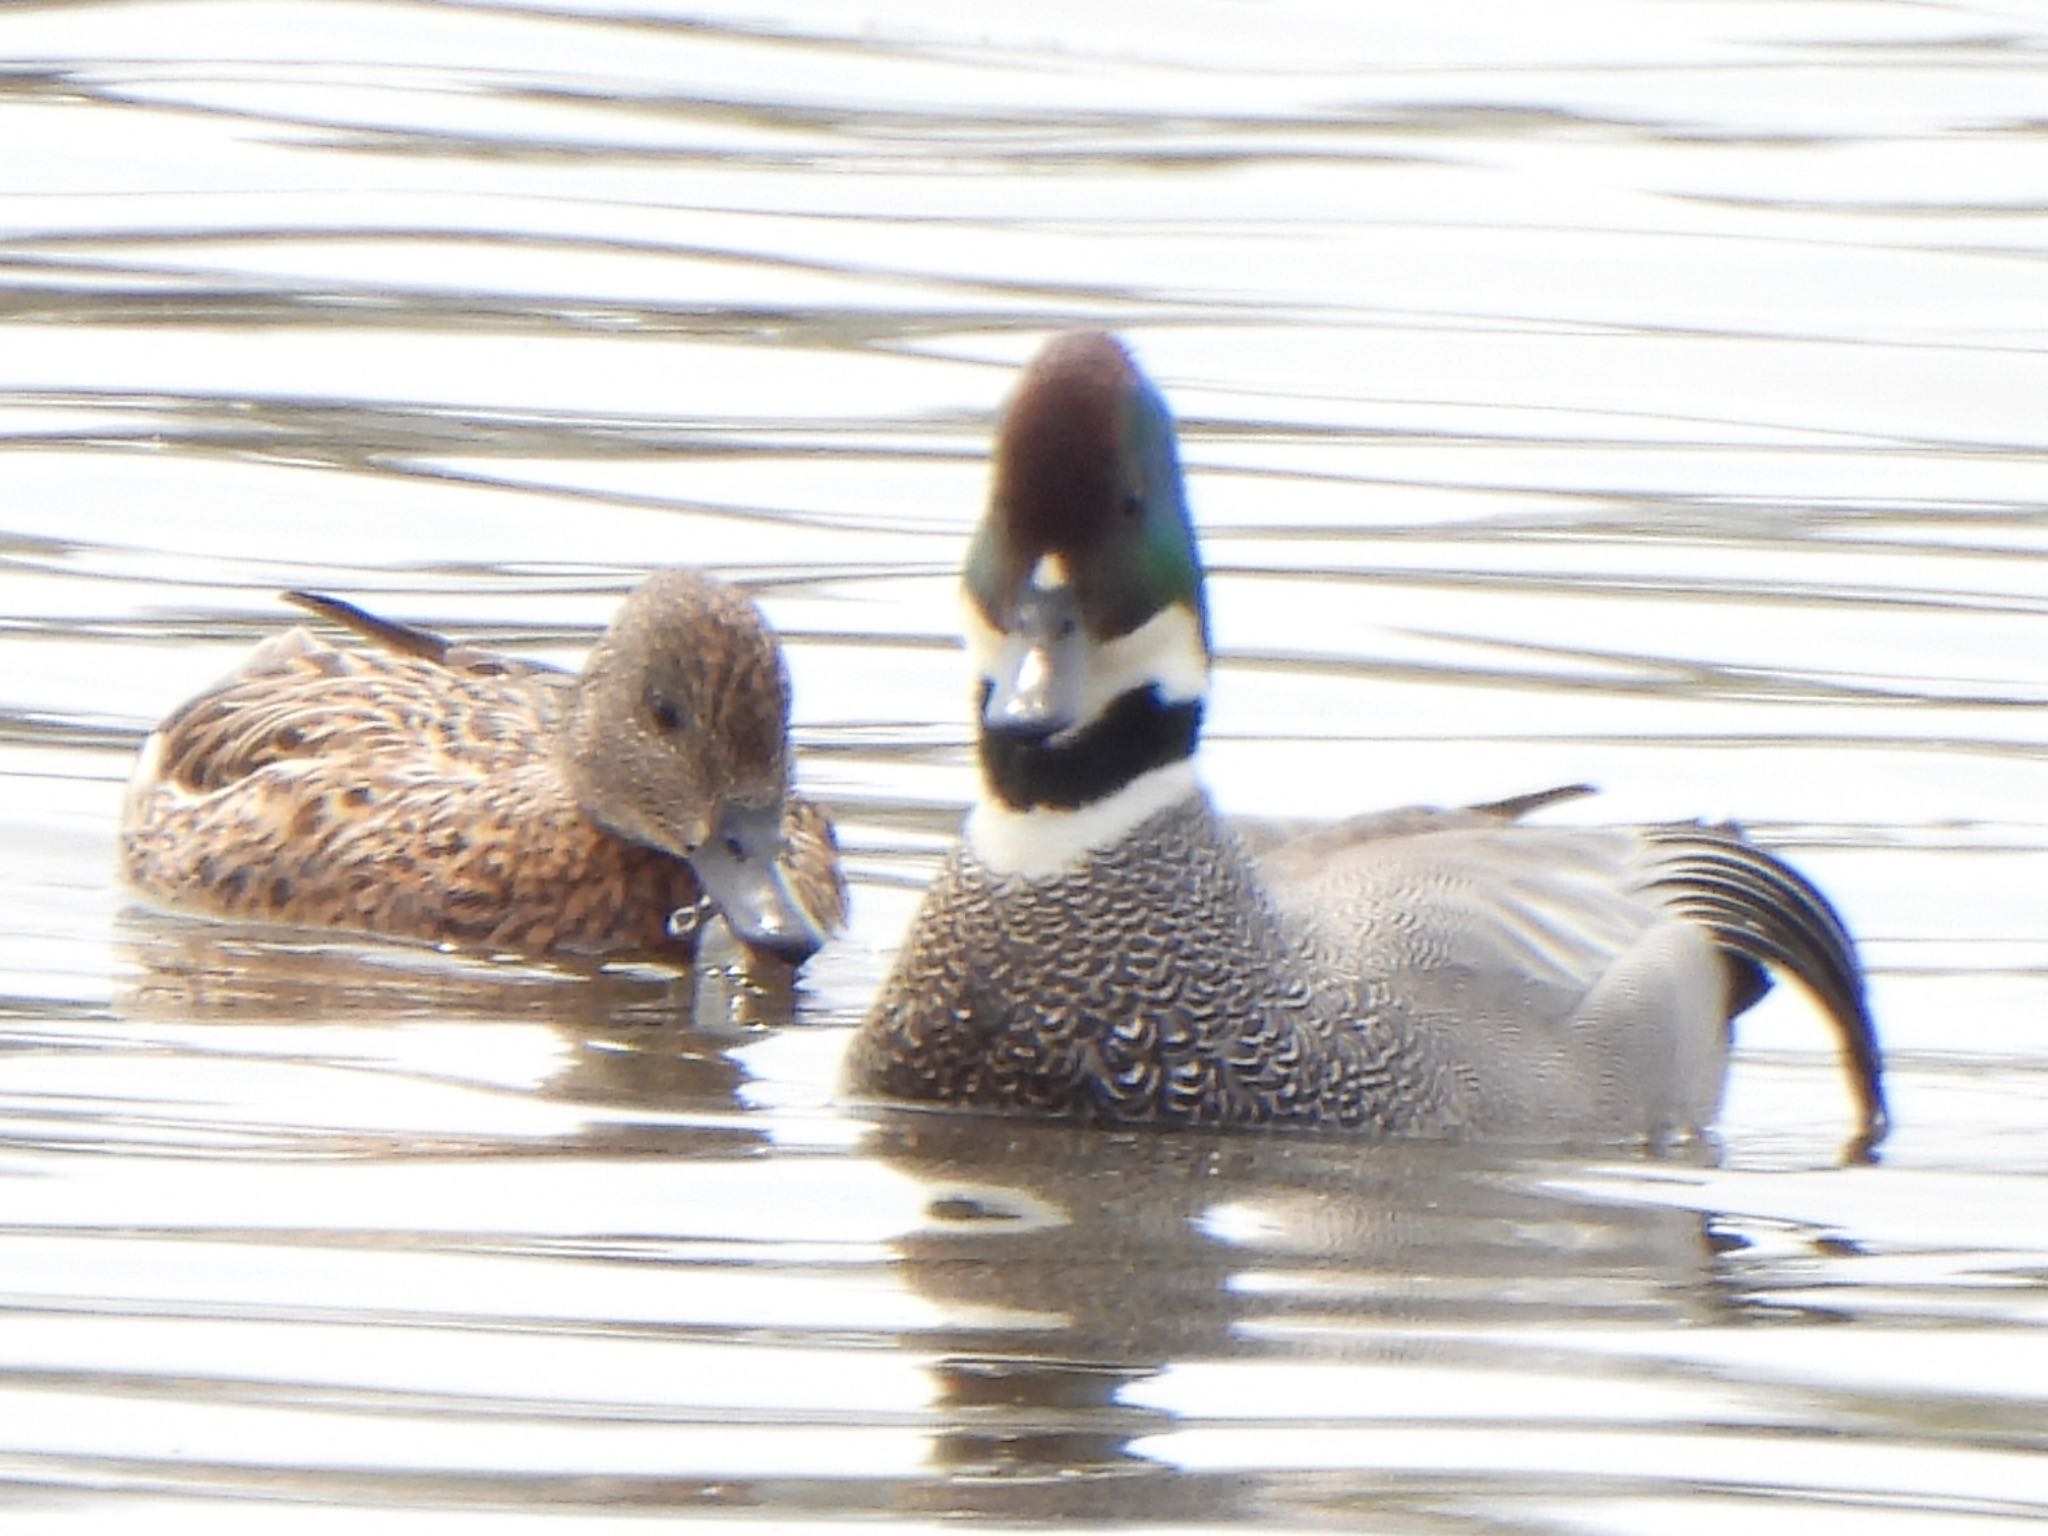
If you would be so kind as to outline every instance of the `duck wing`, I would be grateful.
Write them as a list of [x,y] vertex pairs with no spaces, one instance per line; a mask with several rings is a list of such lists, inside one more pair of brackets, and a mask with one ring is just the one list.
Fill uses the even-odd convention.
[[1482,806],[1375,813],[1279,841],[1258,864],[1277,904],[1303,937],[1321,971],[1349,983],[1363,1013],[1397,1011],[1467,1064],[1481,1094],[1516,1103],[1528,1120],[1580,1120],[1595,1126],[1644,1117],[1685,1128],[1706,1124],[1718,1102],[1729,1022],[1768,990],[1767,968],[1789,972],[1817,997],[1836,1032],[1861,1116],[1860,1147],[1874,1146],[1887,1128],[1881,1061],[1853,942],[1831,905],[1807,879],[1733,828],[1685,824],[1639,828],[1554,828],[1519,824],[1518,816],[1585,791],[1576,786]]
[[1518,820],[1540,809],[1597,793],[1592,785],[1574,783],[1465,807],[1406,806],[1362,813],[1334,822],[1297,818],[1232,817],[1228,825],[1255,858],[1259,858],[1269,879],[1278,881],[1309,876],[1327,859],[1364,842],[1450,830],[1492,827]]
[[547,753],[577,679],[573,673],[455,643],[434,632],[374,615],[342,599],[294,591],[286,599],[335,622],[371,644],[339,647],[300,627],[264,641],[233,672],[174,711],[158,728],[145,755],[151,777],[203,795],[244,779],[277,762],[322,758],[369,763],[397,758],[417,767],[436,765],[457,776],[504,770]]

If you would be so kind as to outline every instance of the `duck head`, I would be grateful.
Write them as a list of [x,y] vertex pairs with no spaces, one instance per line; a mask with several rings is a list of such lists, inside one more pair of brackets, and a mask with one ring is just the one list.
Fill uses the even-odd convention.
[[824,943],[819,923],[791,895],[783,826],[791,776],[787,743],[790,685],[779,645],[755,604],[734,589],[697,571],[659,571],[635,590],[590,655],[563,736],[566,774],[586,814],[619,837],[683,857],[738,938],[795,966]]
[[1210,668],[1203,575],[1186,504],[1173,420],[1161,396],[1113,337],[1078,332],[1052,340],[1029,365],[1005,411],[996,442],[991,499],[970,547],[963,584],[967,634],[978,675],[978,734],[984,793],[971,834],[984,853],[1003,814],[1037,816],[1039,841],[1054,817],[1102,810],[1139,785],[1171,770],[1179,793],[1188,786]]

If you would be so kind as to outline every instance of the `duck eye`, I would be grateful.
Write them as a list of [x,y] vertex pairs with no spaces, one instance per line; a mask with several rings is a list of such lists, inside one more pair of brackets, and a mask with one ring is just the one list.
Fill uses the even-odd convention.
[[650,688],[644,696],[643,702],[648,718],[656,729],[663,734],[672,734],[679,730],[683,723],[683,712],[674,700],[659,690]]
[[1135,521],[1142,518],[1145,509],[1143,497],[1136,490],[1124,494],[1120,509],[1126,518]]
[[744,861],[745,851],[741,842],[737,837],[728,835],[724,840],[726,852],[736,861]]

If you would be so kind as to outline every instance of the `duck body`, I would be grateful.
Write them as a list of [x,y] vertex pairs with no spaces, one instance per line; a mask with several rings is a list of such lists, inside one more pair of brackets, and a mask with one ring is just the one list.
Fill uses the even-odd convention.
[[1729,1046],[1728,1015],[1762,990],[1754,964],[1719,946],[1710,930],[1666,906],[1656,883],[1688,859],[1732,874],[1768,867],[1734,834],[1713,828],[1583,829],[1520,826],[1489,812],[1412,811],[1392,826],[1311,833],[1255,859],[1200,790],[1140,824],[1128,838],[1048,877],[996,871],[964,845],[942,867],[855,1052],[856,1080],[881,1096],[1026,1112],[1097,1123],[1309,1127],[1394,1135],[1659,1139],[1708,1125],[1719,1107]]
[[1880,1068],[1853,945],[1823,896],[1781,861],[1726,827],[1565,828],[1522,819],[1579,787],[1466,810],[1397,809],[1318,828],[1238,831],[1216,815],[1193,764],[1210,658],[1203,582],[1165,406],[1113,339],[1082,334],[1054,341],[1028,369],[998,437],[994,492],[968,559],[964,609],[976,668],[981,792],[962,841],[940,870],[848,1058],[853,1088],[891,1099],[1111,1124],[1295,1127],[1384,1135],[1591,1141],[1660,1140],[1704,1129],[1721,1103],[1732,1018],[1764,991],[1767,964],[1796,974],[1822,1000],[1844,1043],[1869,1140],[1885,1127]]
[[1463,1124],[1473,1113],[1454,1067],[1393,1012],[1366,1013],[1313,975],[1300,941],[1251,860],[1198,791],[1144,820],[1131,836],[1049,876],[997,871],[968,846],[950,856],[920,910],[895,970],[855,1046],[854,1070],[861,1087],[889,1097],[1028,1112],[1093,1122],[1204,1125],[1318,1125],[1399,1133]]
[[218,917],[326,927],[531,956],[629,956],[689,964],[704,907],[715,904],[748,945],[797,964],[844,918],[845,894],[830,824],[816,806],[788,792],[786,678],[775,641],[748,600],[698,572],[660,572],[632,596],[580,675],[502,656],[373,616],[338,600],[295,593],[294,599],[353,631],[362,644],[336,645],[301,627],[265,641],[235,672],[170,715],[146,742],[126,798],[120,840],[121,871],[140,893],[168,906]]

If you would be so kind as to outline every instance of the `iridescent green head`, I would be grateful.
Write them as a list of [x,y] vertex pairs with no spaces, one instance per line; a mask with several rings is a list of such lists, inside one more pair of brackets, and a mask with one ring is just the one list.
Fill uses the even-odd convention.
[[1030,363],[1005,412],[996,443],[991,501],[970,547],[964,579],[969,637],[981,676],[981,738],[986,777],[997,798],[1012,806],[1088,804],[1162,764],[1191,756],[1208,674],[1209,646],[1203,575],[1187,507],[1172,418],[1164,401],[1117,340],[1100,333],[1075,333],[1054,339]]
[[1003,629],[1021,593],[1048,555],[1071,577],[1082,623],[1097,642],[1109,641],[1134,631],[1172,603],[1187,606],[1207,636],[1203,578],[1186,504],[1173,419],[1164,400],[1117,340],[1101,332],[1079,332],[1056,337],[1030,363],[1007,407],[996,444],[991,502],[971,546],[966,573],[969,592],[989,624]]

